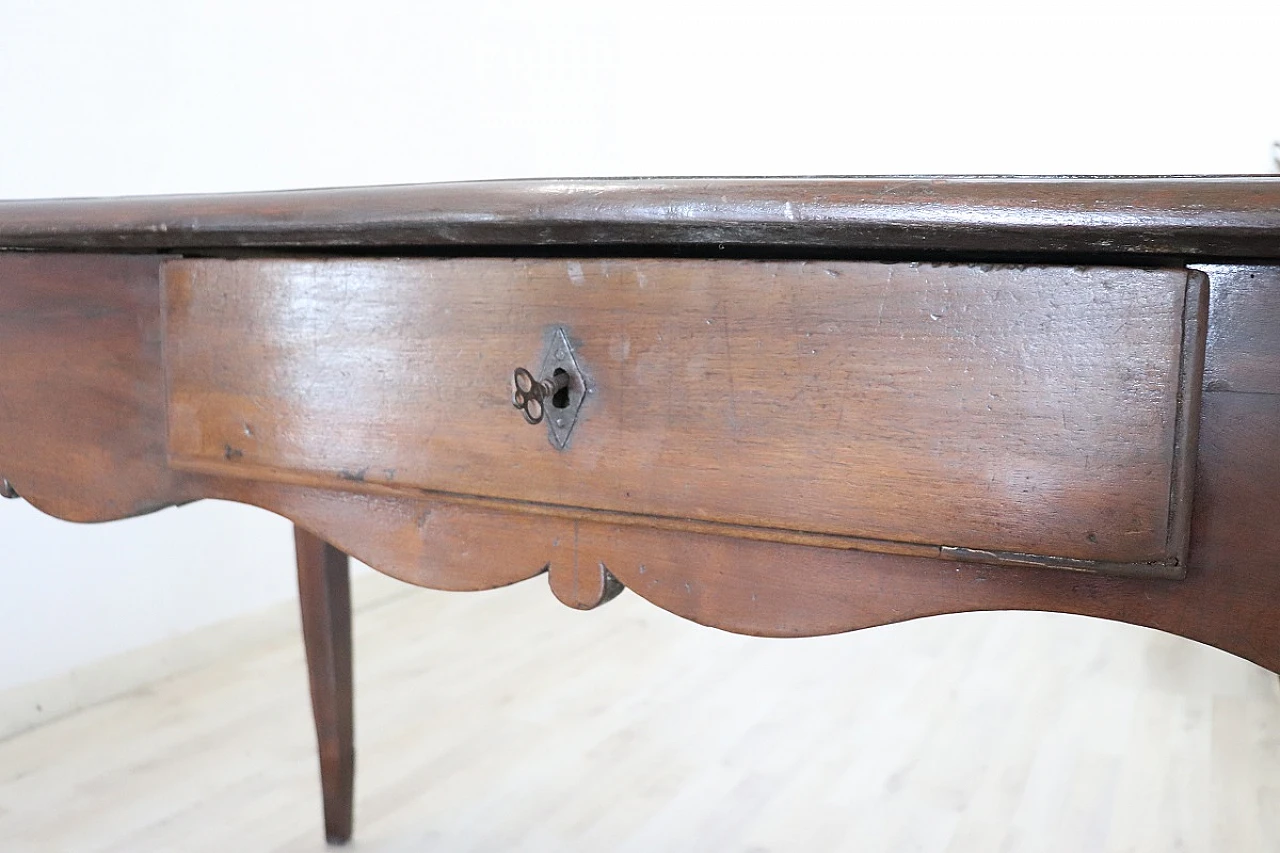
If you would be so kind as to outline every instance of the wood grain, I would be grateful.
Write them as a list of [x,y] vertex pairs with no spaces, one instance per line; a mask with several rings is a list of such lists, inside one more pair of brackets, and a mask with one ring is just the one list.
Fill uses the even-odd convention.
[[1274,487],[1280,477],[1280,396],[1209,393],[1204,401],[1200,489],[1195,509],[1192,562],[1184,581],[1100,577],[1027,568],[978,566],[895,556],[735,541],[709,537],[665,535],[615,527],[583,528],[581,544],[600,556],[623,584],[661,607],[707,625],[752,634],[796,636],[838,632],[948,612],[1019,609],[1074,613],[1158,628],[1220,648],[1280,672],[1280,621],[1274,618],[1280,587],[1276,556],[1280,548],[1280,494]]
[[1255,265],[1206,265],[1201,267],[1211,278],[1210,326],[1206,354],[1205,383],[1208,390],[1252,393],[1280,393],[1280,354],[1277,343],[1280,339],[1280,268]]
[[349,563],[347,555],[302,528],[295,528],[296,560],[303,633],[313,713],[317,736],[326,840],[332,844],[343,844],[351,838],[353,822],[355,754],[354,739],[352,639]]
[[[416,584],[452,589],[486,588],[533,576],[550,567],[552,590],[571,607],[595,606],[607,581],[599,568],[657,606],[705,625],[751,635],[789,637],[831,634],[945,613],[987,610],[1041,610],[1079,614],[1157,628],[1220,648],[1280,672],[1280,622],[1273,618],[1280,587],[1275,555],[1280,549],[1280,494],[1273,486],[1280,478],[1280,395],[1211,393],[1205,395],[1201,427],[1201,458],[1190,564],[1185,579],[1121,578],[1016,566],[993,566],[916,557],[752,541],[688,532],[584,521],[536,520],[524,514],[418,499],[334,493],[310,488],[230,481],[208,481],[203,487],[208,495],[257,503],[318,531],[376,569]],[[415,518],[432,518],[430,536],[418,542]]]
[[[171,457],[177,467],[257,480],[306,474],[312,485],[351,489],[366,483],[752,526],[1123,563],[1169,559],[1169,513],[1187,272],[1112,268],[1000,268],[909,264],[562,260],[244,261],[198,260],[166,264]],[[592,386],[567,453],[550,447],[544,429],[525,425],[509,404],[512,368],[540,362],[544,334],[558,323],[569,330]]]
[[421,498],[397,498],[246,481],[198,478],[203,496],[250,504],[270,510],[315,533],[344,552],[404,582],[435,589],[458,591],[478,591],[507,585],[543,573],[560,541],[572,542],[572,522]]
[[75,521],[101,521],[137,515],[195,497],[184,477],[168,468],[161,334],[159,259],[154,257],[72,254],[0,253],[0,334],[4,355],[0,378],[0,473],[17,493],[47,513]]
[[249,250],[326,250],[516,254],[530,250],[638,254],[829,254],[887,257],[962,256],[986,260],[1020,258],[1070,260],[1175,258],[1272,260],[1280,256],[1280,181],[1273,177],[1124,178],[902,177],[866,178],[634,179],[501,181],[204,196],[0,202],[0,247],[220,253],[233,256]]
[[294,521],[302,531],[319,530],[325,541],[340,543],[342,551],[394,578],[428,588],[457,591],[477,591],[500,587],[547,573],[552,592],[567,606],[587,611],[616,597],[623,589],[604,564],[603,558],[579,547],[579,522],[573,519],[534,516],[518,510],[431,498],[356,494],[270,483],[209,479],[201,484],[204,495],[256,505]]
[[[1280,489],[1280,271],[1263,263],[1280,257],[1280,181],[1236,179],[901,179],[514,182],[175,199],[0,203],[0,247],[93,253],[0,253],[0,460],[0,494],[14,489],[50,513],[81,521],[125,517],[196,497],[220,497],[271,508],[301,525],[299,570],[331,839],[349,836],[352,759],[345,551],[411,583],[448,589],[486,589],[544,573],[560,601],[586,610],[628,588],[676,615],[739,633],[791,637],[840,632],[941,613],[1004,609],[1054,610],[1144,625],[1202,641],[1280,672]],[[549,327],[568,327],[594,390],[566,453],[519,420],[507,399],[512,368],[536,365]],[[971,560],[1050,554],[1065,566],[1177,558],[1189,526],[1190,550],[1181,582],[943,560],[940,546],[960,546]],[[1183,304],[1187,261],[1203,261],[1211,291],[1202,406],[1196,411],[1199,299]],[[544,256],[529,258],[266,260],[260,256],[311,253]],[[242,260],[169,260],[137,251],[221,255]],[[1189,465],[1198,454],[1193,513]]]

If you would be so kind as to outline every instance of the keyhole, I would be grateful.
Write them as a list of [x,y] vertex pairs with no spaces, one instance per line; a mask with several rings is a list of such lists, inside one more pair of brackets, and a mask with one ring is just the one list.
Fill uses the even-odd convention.
[[570,402],[569,398],[570,394],[569,386],[570,382],[567,372],[562,368],[556,368],[553,374],[553,382],[558,385],[563,381],[564,385],[557,390],[553,395],[551,400],[553,407],[560,409],[568,408]]

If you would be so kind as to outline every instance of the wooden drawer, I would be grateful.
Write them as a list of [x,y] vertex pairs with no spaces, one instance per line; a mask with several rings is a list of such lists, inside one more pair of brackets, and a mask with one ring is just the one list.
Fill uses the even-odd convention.
[[[473,259],[181,260],[165,264],[166,353],[171,465],[198,472],[377,491],[432,491],[544,514],[601,514],[639,524],[690,526],[732,536],[1177,577],[1184,568],[1195,411],[1204,276],[1184,269],[977,266],[794,261]],[[565,450],[553,445],[544,426],[528,426],[511,404],[513,368],[537,369],[557,328],[569,337],[589,389]]]

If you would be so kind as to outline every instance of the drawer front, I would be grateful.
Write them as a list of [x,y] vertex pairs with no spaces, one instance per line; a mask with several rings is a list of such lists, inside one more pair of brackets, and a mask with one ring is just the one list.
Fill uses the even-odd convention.
[[[942,553],[995,552],[992,560],[1032,555],[1088,563],[1176,566],[1184,538],[1189,454],[1180,382],[1198,356],[1188,320],[1195,321],[1199,276],[1182,269],[1019,267],[788,261],[492,259],[273,260],[172,260],[165,271],[171,463],[178,467],[221,475],[325,484],[343,488],[424,490],[497,499],[544,513],[574,508],[737,528],[927,546]],[[565,450],[552,445],[544,425],[529,426],[511,405],[513,368],[537,369],[554,329],[565,330],[590,387]]]

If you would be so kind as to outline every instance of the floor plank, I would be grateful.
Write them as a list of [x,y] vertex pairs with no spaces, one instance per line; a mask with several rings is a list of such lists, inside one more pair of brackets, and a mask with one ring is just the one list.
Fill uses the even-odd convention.
[[[1226,654],[1154,631],[1050,614],[966,614],[811,640],[758,640],[702,628],[663,613],[630,594],[594,613],[565,610],[537,580],[486,594],[450,594],[410,589],[378,597],[356,614],[357,850],[366,851],[947,851],[1272,851],[1280,848],[1280,697],[1274,676]],[[292,635],[0,741],[0,849],[7,851],[323,851],[318,782],[300,639]]]

